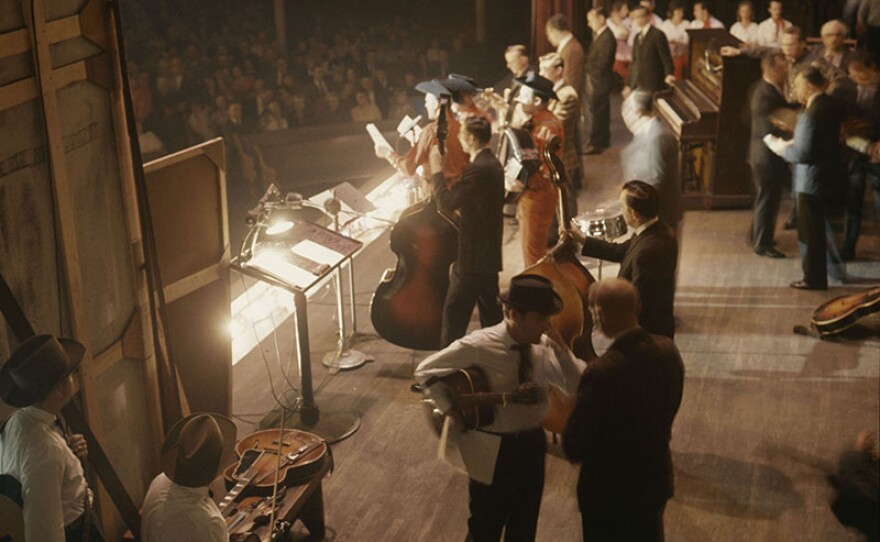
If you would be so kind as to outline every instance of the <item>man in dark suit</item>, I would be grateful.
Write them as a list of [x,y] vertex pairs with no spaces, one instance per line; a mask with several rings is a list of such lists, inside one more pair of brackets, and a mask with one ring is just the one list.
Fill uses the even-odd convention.
[[789,107],[783,92],[787,77],[788,63],[782,53],[774,51],[764,55],[761,62],[763,77],[755,86],[750,101],[752,118],[749,154],[753,182],[758,190],[754,206],[752,237],[754,252],[761,256],[772,258],[782,258],[786,256],[775,248],[774,235],[782,191],[791,170],[783,159],[770,151],[762,140],[767,134],[782,135],[770,121],[770,115],[780,109]]
[[795,164],[795,187],[798,211],[798,238],[804,278],[789,284],[793,289],[827,289],[828,275],[842,282],[845,278],[845,272],[834,234],[842,214],[846,191],[845,173],[841,159],[839,137],[842,115],[841,110],[834,98],[826,94],[827,82],[819,67],[807,66],[799,72],[795,79],[795,95],[806,108],[798,117],[793,141],[785,142],[771,135],[766,140],[768,147],[790,163]]
[[563,14],[557,13],[547,20],[545,29],[547,38],[551,45],[557,48],[556,52],[562,57],[564,70],[563,75],[565,82],[576,90],[579,96],[583,95],[585,82],[584,73],[585,59],[584,50],[581,44],[570,31],[567,19]]
[[[880,141],[880,71],[874,58],[868,53],[861,52],[853,55],[848,66],[849,77],[837,89],[833,95],[840,99],[846,111],[848,132],[861,138],[870,143]],[[853,152],[849,162],[849,182],[847,190],[845,237],[840,256],[845,260],[855,259],[857,241],[860,233],[866,181],[869,177],[872,185],[874,206],[880,218],[880,165],[869,158],[866,147],[857,152]]]
[[664,33],[650,24],[648,9],[641,4],[632,8],[630,14],[636,34],[632,51],[632,62],[629,69],[627,86],[623,93],[626,98],[632,90],[637,89],[652,92],[662,90],[674,82],[674,67],[668,42]]
[[579,384],[576,404],[563,433],[562,446],[570,461],[582,463],[577,488],[579,506],[582,516],[584,540],[658,542],[664,541],[663,518],[666,502],[674,494],[674,474],[669,444],[673,422],[681,403],[684,377],[684,366],[678,350],[670,339],[650,334],[638,325],[638,294],[632,284],[620,278],[597,282],[590,290],[589,305],[594,321],[606,336],[614,341],[602,357],[589,361]]
[[[504,197],[504,174],[502,166],[490,149],[491,126],[485,118],[473,115],[465,120],[457,136],[464,150],[469,153],[471,162],[464,171],[460,181],[449,190],[441,172],[434,176],[434,194],[441,210],[448,214],[458,210],[460,214],[458,258],[452,267],[449,287],[444,305],[441,340],[445,346],[464,336],[475,304],[479,307],[481,326],[485,328],[503,321],[503,314],[499,299],[498,273],[502,268],[502,208]],[[430,157],[432,171],[443,172],[442,159],[438,150],[432,150]]]
[[582,255],[620,263],[618,277],[631,281],[638,291],[641,301],[642,309],[638,322],[647,332],[672,338],[674,334],[673,304],[678,250],[677,243],[668,226],[658,219],[659,195],[656,189],[646,182],[635,180],[625,183],[620,195],[620,202],[624,218],[628,226],[634,229],[634,235],[624,243],[613,243],[598,238],[586,237],[576,229],[569,230],[569,234],[576,240],[583,243]]
[[585,154],[599,154],[606,148],[610,146],[610,95],[614,82],[613,66],[615,58],[617,43],[612,31],[606,24],[606,14],[604,8],[592,8],[587,15],[588,24],[594,34],[593,40],[588,50],[587,61],[587,69],[589,80],[589,104],[592,121],[591,126],[589,145],[584,151]]

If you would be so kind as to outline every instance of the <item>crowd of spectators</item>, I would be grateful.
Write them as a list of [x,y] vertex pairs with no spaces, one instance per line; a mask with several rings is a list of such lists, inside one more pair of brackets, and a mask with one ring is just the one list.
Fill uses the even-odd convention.
[[[429,27],[395,17],[374,21],[340,19],[311,25],[309,31],[289,36],[287,51],[275,42],[272,8],[249,2],[222,0],[206,3],[193,0],[150,2],[149,10],[139,2],[123,3],[123,19],[128,71],[136,118],[142,133],[142,151],[146,154],[170,153],[233,130],[237,133],[268,132],[296,127],[396,119],[421,112],[421,96],[414,93],[413,86],[421,79],[445,76],[455,66],[467,71],[466,36],[458,30]],[[434,36],[453,36],[446,41]]]

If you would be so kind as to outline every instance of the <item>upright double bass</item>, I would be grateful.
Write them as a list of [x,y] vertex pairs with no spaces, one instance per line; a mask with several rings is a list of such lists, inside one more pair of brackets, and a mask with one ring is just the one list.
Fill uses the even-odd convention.
[[[556,292],[563,299],[563,310],[551,319],[551,324],[555,327],[576,356],[582,359],[591,359],[596,357],[590,336],[593,326],[587,303],[587,297],[590,286],[596,282],[594,278],[578,259],[576,242],[568,235],[562,235],[557,245],[535,264],[524,270],[522,274],[535,274],[543,276],[551,281]],[[557,215],[560,225],[570,225],[572,217],[566,204],[566,194],[569,184],[564,166],[557,154],[562,140],[557,136],[553,136],[545,143],[542,153],[542,158],[549,168],[552,181],[559,191],[559,199],[557,205]]]
[[[371,320],[376,331],[385,340],[402,347],[423,350],[436,350],[441,348],[442,313],[449,284],[449,267],[457,259],[458,231],[453,219],[441,213],[434,198],[429,198],[404,210],[390,234],[390,247],[398,258],[395,268],[386,270],[374,294],[371,304]],[[445,151],[447,102],[445,98],[441,103],[437,123],[437,140],[442,155]]]

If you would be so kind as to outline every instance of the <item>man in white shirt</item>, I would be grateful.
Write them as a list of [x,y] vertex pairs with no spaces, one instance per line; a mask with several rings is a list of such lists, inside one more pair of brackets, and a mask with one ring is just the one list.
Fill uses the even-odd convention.
[[8,476],[21,485],[25,540],[37,542],[89,541],[94,542],[103,540],[91,517],[91,498],[80,460],[87,456],[87,446],[81,434],[65,438],[58,427],[58,415],[75,393],[71,375],[82,359],[85,349],[80,343],[47,335],[37,335],[23,342],[0,369],[0,399],[10,406],[19,408],[4,424],[0,432],[0,475]]
[[[546,443],[542,423],[549,409],[549,385],[555,385],[571,393],[576,389],[584,364],[576,359],[550,324],[550,317],[562,310],[562,301],[547,278],[535,275],[520,275],[511,279],[510,288],[499,296],[504,306],[505,322],[472,333],[422,361],[415,372],[415,378],[427,387],[438,409],[454,420],[450,438],[457,439],[469,476],[470,516],[467,527],[473,542],[498,541],[504,529],[506,540],[534,540],[543,489]],[[503,403],[495,407],[494,422],[474,431],[461,432],[462,421],[442,378],[459,369],[475,365],[485,372],[492,391],[503,393]],[[469,453],[468,441],[488,442],[496,450],[489,458]]]
[[784,30],[792,25],[792,23],[782,18],[783,8],[781,0],[774,0],[769,3],[768,11],[771,16],[758,25],[759,42],[760,46],[777,48],[781,47],[781,41]]
[[210,497],[208,487],[224,468],[234,462],[234,450],[236,429],[232,420],[216,414],[197,413],[178,421],[166,435],[161,451],[160,462],[163,471],[151,483],[143,503],[142,530],[142,542],[227,542],[229,538],[225,521],[216,503]]
[[704,0],[695,2],[693,10],[694,19],[690,24],[690,29],[724,29],[725,25],[713,16],[713,7],[708,0]]

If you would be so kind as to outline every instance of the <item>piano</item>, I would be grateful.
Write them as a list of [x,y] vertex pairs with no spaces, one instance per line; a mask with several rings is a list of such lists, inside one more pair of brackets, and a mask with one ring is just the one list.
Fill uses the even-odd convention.
[[751,173],[747,161],[750,132],[749,98],[751,89],[761,76],[759,60],[742,55],[737,57],[722,57],[719,52],[722,46],[739,46],[740,42],[726,31],[719,29],[689,30],[689,63],[684,79],[655,95],[655,112],[674,132],[680,144],[682,188],[683,197],[688,208],[730,208],[751,206],[752,197]]

